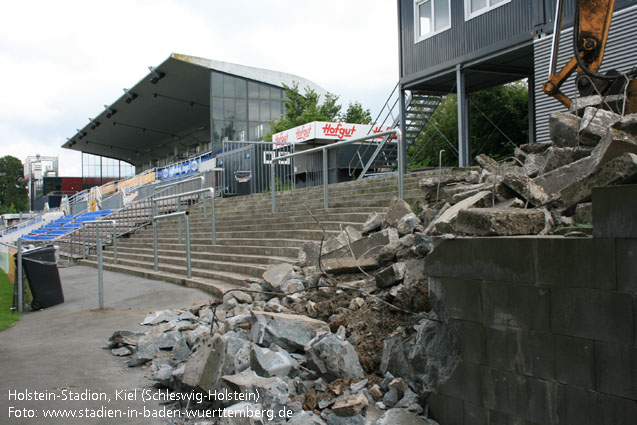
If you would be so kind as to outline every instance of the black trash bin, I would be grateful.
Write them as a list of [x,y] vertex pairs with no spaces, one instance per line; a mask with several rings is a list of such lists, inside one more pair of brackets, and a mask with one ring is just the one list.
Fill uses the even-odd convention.
[[236,193],[238,196],[250,195],[252,191],[251,186],[252,172],[248,170],[249,171],[235,171],[234,176],[237,188]]
[[33,310],[50,307],[64,302],[64,297],[57,265],[55,251],[55,247],[51,245],[47,245],[22,252],[22,263],[24,272],[28,281],[33,298],[31,305]]

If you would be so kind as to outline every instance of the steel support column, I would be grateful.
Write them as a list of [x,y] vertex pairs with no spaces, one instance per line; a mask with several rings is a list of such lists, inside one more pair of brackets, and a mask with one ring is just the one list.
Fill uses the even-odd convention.
[[470,123],[469,116],[469,107],[468,96],[466,91],[464,71],[459,63],[456,67],[457,104],[458,120],[458,163],[460,167],[468,167],[470,164],[470,142],[469,127]]

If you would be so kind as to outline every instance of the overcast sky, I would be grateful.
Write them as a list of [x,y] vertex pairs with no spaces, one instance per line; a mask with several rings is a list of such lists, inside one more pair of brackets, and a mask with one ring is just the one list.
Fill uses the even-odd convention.
[[0,156],[13,155],[23,161],[28,155],[60,156],[60,176],[81,176],[80,154],[60,147],[78,129],[123,94],[122,88],[133,86],[148,73],[147,67],[158,65],[174,52],[296,74],[312,81],[338,95],[345,108],[349,101],[359,101],[374,114],[378,112],[398,79],[397,24],[396,2],[391,0],[264,0],[260,1],[220,0],[142,0],[22,1],[2,1],[0,17]]

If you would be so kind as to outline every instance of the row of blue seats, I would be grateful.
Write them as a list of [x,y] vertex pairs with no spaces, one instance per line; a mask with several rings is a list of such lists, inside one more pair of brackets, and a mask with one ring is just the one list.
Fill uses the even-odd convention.
[[75,215],[66,215],[52,222],[37,229],[22,237],[22,239],[34,241],[43,240],[52,240],[65,235],[82,226],[82,223],[98,219],[103,216],[111,213],[111,210],[103,210],[99,211],[82,213]]

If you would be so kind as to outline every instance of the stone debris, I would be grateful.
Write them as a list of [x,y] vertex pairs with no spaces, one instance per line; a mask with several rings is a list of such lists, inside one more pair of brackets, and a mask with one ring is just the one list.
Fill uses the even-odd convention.
[[[286,414],[274,418],[218,419],[202,422],[178,422],[190,425],[198,424],[385,425],[438,425],[428,417],[427,397],[450,377],[461,362],[458,322],[437,316],[432,308],[444,302],[439,297],[441,282],[424,275],[424,258],[446,239],[468,236],[508,236],[548,234],[567,237],[591,237],[592,205],[590,201],[592,187],[637,182],[637,115],[622,116],[596,108],[600,99],[579,99],[573,112],[553,114],[550,121],[552,142],[518,145],[513,160],[498,162],[484,155],[476,156],[477,167],[433,170],[419,182],[424,196],[412,206],[399,199],[392,200],[385,215],[371,214],[360,231],[350,225],[325,241],[322,251],[316,242],[308,242],[300,248],[297,263],[272,265],[260,279],[251,278],[244,284],[252,293],[234,289],[212,302],[198,302],[183,310],[163,310],[148,314],[141,324],[150,330],[146,332],[115,331],[105,347],[132,367],[144,366],[156,387],[176,392],[207,391],[259,393],[259,400],[206,400],[187,407],[199,409],[219,408],[232,411],[268,409]],[[185,402],[172,407],[186,408]]]

